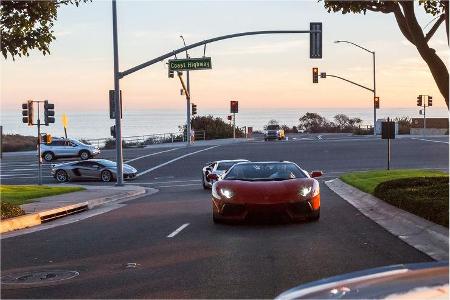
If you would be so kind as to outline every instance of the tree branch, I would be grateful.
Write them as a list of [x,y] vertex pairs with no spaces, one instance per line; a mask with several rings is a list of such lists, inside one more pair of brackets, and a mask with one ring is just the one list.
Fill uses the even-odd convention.
[[398,4],[395,4],[395,6],[393,10],[396,20],[400,30],[406,39],[410,42],[415,45],[415,42],[412,37],[406,22],[406,20]]
[[430,30],[426,35],[425,38],[427,42],[428,42],[435,33],[439,27],[445,19],[445,14],[442,14],[438,19]]

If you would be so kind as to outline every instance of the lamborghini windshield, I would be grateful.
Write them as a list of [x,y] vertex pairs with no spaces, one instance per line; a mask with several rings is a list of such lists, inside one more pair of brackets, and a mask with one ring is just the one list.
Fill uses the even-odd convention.
[[300,178],[307,178],[307,175],[296,165],[292,163],[278,163],[243,163],[235,165],[227,174],[224,179],[229,180],[259,181],[269,181],[286,180]]

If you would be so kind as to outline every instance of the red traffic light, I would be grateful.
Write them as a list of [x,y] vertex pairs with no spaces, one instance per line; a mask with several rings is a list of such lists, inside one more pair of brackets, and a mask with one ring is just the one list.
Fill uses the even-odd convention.
[[315,68],[312,68],[313,78],[313,83],[318,83],[318,81],[319,71],[317,67],[313,67]]
[[238,113],[238,101],[230,101],[230,112],[233,113]]
[[380,102],[379,97],[374,97],[374,105],[375,109],[379,109],[380,107]]

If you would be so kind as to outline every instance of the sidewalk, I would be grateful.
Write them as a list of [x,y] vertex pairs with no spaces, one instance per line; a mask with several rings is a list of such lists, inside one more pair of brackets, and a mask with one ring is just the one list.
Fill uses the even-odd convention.
[[[109,186],[87,186],[82,186],[87,190],[53,196],[39,198],[34,202],[22,205],[21,206],[26,213],[26,215],[1,221],[1,225],[0,232],[2,233],[34,226],[76,213],[92,209],[100,205],[115,201],[123,201],[130,200],[142,195],[155,193],[158,190],[129,185],[121,187]],[[74,185],[66,184],[66,186],[80,186]]]
[[351,186],[336,178],[325,182],[326,185],[334,192],[352,205],[367,217],[371,219],[392,234],[418,250],[426,254],[436,260],[448,260],[449,256],[449,233],[448,228],[434,223],[391,205],[384,201],[379,199],[372,195],[361,191]]

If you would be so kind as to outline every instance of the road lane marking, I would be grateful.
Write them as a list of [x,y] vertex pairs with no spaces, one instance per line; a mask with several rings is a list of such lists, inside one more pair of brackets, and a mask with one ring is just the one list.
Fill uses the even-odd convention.
[[177,187],[195,186],[200,186],[199,183],[193,183],[191,184],[187,184],[173,185],[157,186],[155,187],[159,188],[162,188]]
[[164,153],[168,152],[173,151],[181,148],[174,148],[172,149],[166,150],[158,152],[145,155],[141,156],[125,161],[125,163],[127,163],[138,160],[144,158],[156,155],[163,153]]
[[173,232],[166,237],[169,238],[173,238],[175,236],[185,228],[191,224],[189,223],[185,223]]
[[180,156],[161,164],[146,170],[137,174],[137,177],[139,177],[143,175],[153,171],[167,165],[176,161],[192,155],[205,151],[218,147],[218,145],[214,146],[203,149],[190,153]]
[[318,135],[317,138],[317,139],[322,140],[322,135]]
[[156,181],[154,182],[134,182],[126,183],[124,184],[138,185],[140,184],[145,185],[149,185],[166,184],[176,183],[193,182],[201,182],[201,180],[199,179],[194,179],[192,180],[180,180],[168,181],[160,182]]
[[442,141],[432,140],[420,138],[412,138],[410,139],[424,141],[430,142],[439,143],[449,144],[449,142]]

